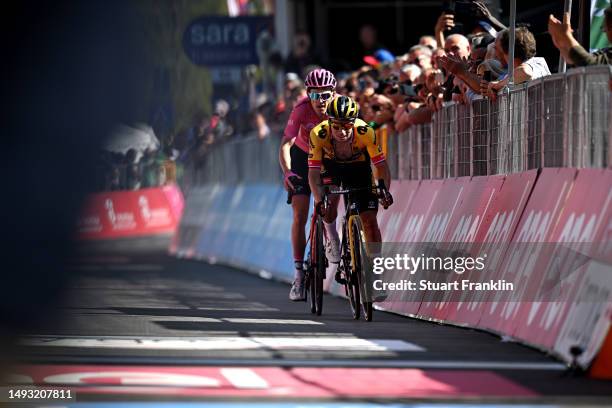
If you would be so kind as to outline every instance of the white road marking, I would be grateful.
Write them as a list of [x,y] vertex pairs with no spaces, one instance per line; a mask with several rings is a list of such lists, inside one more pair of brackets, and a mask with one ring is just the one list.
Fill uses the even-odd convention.
[[164,269],[164,265],[154,264],[125,264],[121,265],[107,265],[106,268],[107,270],[116,271],[123,271],[121,270],[130,271],[160,271]]
[[196,307],[196,310],[221,311],[263,311],[276,312],[280,311],[279,309],[267,306],[262,304],[258,305],[247,305],[234,307],[212,306],[200,306]]
[[233,336],[164,338],[115,338],[59,337],[46,337],[42,336],[25,338],[20,343],[30,346],[99,348],[130,349],[169,350],[289,350],[312,351],[364,351],[377,352],[400,351],[422,352],[426,350],[415,344],[399,340],[371,339],[362,339],[348,336],[330,337],[295,336],[291,337],[268,337],[264,336],[244,337]]
[[223,318],[220,320],[231,323],[256,324],[276,324],[299,325],[323,325],[324,323],[308,320],[274,319],[267,319],[245,318]]
[[[71,364],[99,364],[166,365],[197,366],[270,367],[316,367],[321,368],[326,367],[349,368],[402,368],[425,369],[492,370],[552,371],[563,371],[568,368],[565,364],[553,362],[533,362],[523,361],[515,362],[493,361],[433,360],[408,360],[394,359],[390,360],[370,359],[291,359],[211,359],[207,357],[175,357],[123,356],[119,357],[103,356],[61,356],[63,362]],[[36,363],[44,363],[44,359],[38,358]]]
[[[191,322],[198,323],[203,323],[201,322],[210,323],[222,323],[222,320],[214,318],[199,317],[185,316],[172,316],[152,315],[144,316],[144,317],[161,321]],[[121,315],[124,316],[136,316],[143,317],[142,315]]]

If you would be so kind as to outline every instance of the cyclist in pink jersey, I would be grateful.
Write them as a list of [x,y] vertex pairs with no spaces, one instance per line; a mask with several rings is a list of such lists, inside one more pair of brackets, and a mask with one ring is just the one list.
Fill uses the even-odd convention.
[[[311,192],[308,181],[308,166],[309,136],[311,129],[327,118],[326,111],[329,104],[335,95],[336,79],[332,73],[324,69],[315,69],[308,74],[304,82],[309,96],[298,102],[291,113],[284,133],[279,152],[279,162],[284,174],[284,185],[290,196],[293,213],[293,219],[291,235],[295,269],[294,280],[289,296],[292,301],[305,300],[303,261],[306,243],[305,230],[308,216]],[[330,262],[339,262],[339,240],[334,221],[325,225],[328,239],[327,256]]]

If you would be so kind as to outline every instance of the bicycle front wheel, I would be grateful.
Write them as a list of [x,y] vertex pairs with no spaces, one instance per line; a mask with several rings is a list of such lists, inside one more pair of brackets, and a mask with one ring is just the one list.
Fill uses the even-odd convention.
[[358,281],[354,272],[351,267],[350,258],[344,255],[348,252],[348,245],[346,241],[348,238],[347,229],[343,227],[342,252],[341,261],[340,266],[345,276],[345,293],[349,301],[353,319],[358,320],[360,317],[361,310],[360,301],[360,297]]
[[315,222],[314,235],[313,239],[311,241],[311,257],[312,273],[310,286],[311,290],[311,309],[318,315],[322,315],[323,303],[323,284],[325,276],[326,264],[325,249],[323,243],[323,222],[321,217],[317,217]]
[[354,276],[356,277],[361,299],[361,307],[366,321],[371,321],[373,317],[373,308],[371,294],[367,283],[366,274],[371,262],[368,256],[364,229],[361,220],[359,216],[353,216],[351,224],[352,244],[354,268],[353,269]]

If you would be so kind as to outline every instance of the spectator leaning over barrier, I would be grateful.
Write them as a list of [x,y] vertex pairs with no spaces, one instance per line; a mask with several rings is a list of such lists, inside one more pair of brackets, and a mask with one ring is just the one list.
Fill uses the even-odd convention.
[[[532,33],[525,27],[517,27],[515,33],[514,77],[514,83],[519,84],[551,74],[545,59],[541,57],[535,57],[536,51],[536,42]],[[508,66],[509,54],[509,30],[507,29],[500,33],[496,41],[496,49],[498,58],[504,65]],[[493,97],[500,90],[508,84],[511,76],[507,73],[504,78],[498,81],[481,81],[481,94]]]
[[[569,14],[565,12],[562,23],[552,15],[549,16],[548,29],[554,44],[559,50],[564,59],[570,64],[578,66],[597,65],[610,65],[612,62],[612,47],[608,47],[589,54],[578,42],[573,36],[571,27]],[[605,23],[602,28],[606,33],[609,43],[612,43],[612,7],[607,7],[604,12],[605,18]]]
[[[457,61],[461,62],[467,66],[467,62],[471,52],[471,46],[469,40],[464,36],[460,34],[453,34],[448,37],[445,42],[444,48],[447,57],[452,58]],[[444,90],[443,97],[443,101],[451,101],[453,92],[455,89],[454,80],[456,75],[451,70],[447,70],[447,76],[443,86]]]
[[438,59],[438,63],[446,70],[450,72],[460,79],[462,83],[458,85],[462,92],[464,102],[471,102],[480,92],[480,82],[482,78],[478,77],[476,72],[477,66],[484,61],[491,44],[495,42],[495,38],[487,33],[481,33],[472,37],[472,48],[468,62],[451,56],[443,56]]

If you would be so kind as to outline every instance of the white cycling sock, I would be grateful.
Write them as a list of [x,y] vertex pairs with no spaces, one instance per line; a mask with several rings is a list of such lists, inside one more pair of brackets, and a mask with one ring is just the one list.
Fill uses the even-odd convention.
[[324,225],[326,230],[328,239],[332,239],[336,241],[337,243],[339,240],[339,236],[336,227],[336,220],[334,220],[330,223],[328,223],[324,221]]
[[294,263],[295,268],[294,275],[294,279],[299,282],[303,281],[304,276],[303,265],[303,261],[296,260]]

